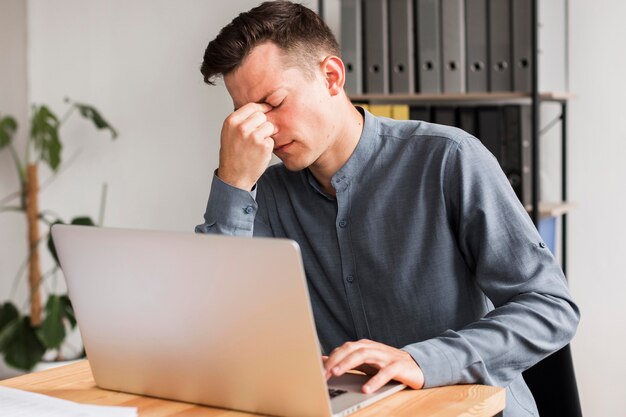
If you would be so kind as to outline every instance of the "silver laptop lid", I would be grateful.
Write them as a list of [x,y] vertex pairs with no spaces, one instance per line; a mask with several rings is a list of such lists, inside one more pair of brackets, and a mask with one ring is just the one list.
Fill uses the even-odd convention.
[[330,416],[331,412],[299,248],[295,242],[288,240],[199,235],[188,233],[138,231],[77,226],[55,225],[52,232],[96,383],[103,388],[272,415]]

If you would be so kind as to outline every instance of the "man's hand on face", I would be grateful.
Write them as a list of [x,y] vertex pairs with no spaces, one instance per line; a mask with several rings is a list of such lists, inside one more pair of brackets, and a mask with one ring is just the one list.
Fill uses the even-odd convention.
[[414,389],[421,389],[424,384],[424,376],[420,368],[411,356],[405,351],[380,343],[364,339],[354,342],[347,342],[341,346],[334,349],[328,357],[324,356],[323,360],[327,380],[332,376],[339,376],[350,370],[356,369],[370,375],[375,375],[362,387],[363,393],[373,393],[392,379],[400,382]]
[[251,190],[270,163],[274,142],[271,136],[277,133],[274,125],[268,121],[266,113],[273,108],[269,104],[253,103],[248,103],[229,115],[224,121],[221,134],[221,145],[219,157],[218,177],[228,184],[241,189]]

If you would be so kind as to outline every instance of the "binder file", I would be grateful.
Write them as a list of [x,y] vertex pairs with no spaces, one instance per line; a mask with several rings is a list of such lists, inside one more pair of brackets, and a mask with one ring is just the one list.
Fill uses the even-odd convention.
[[468,92],[487,92],[489,87],[488,82],[488,53],[487,0],[466,0],[466,63],[466,75],[467,83],[466,87]]
[[511,52],[511,13],[509,0],[489,0],[489,88],[490,91],[511,91],[512,87]]
[[441,64],[442,76],[442,92],[447,93],[462,93],[466,91],[465,84],[465,21],[464,0],[441,0],[441,40],[442,60]]
[[512,61],[513,65],[513,87],[514,91],[524,92],[529,93],[532,88],[532,79],[531,70],[533,61],[532,48],[532,0],[512,0],[511,6],[512,17],[512,33],[513,55]]
[[362,68],[363,62],[362,44],[361,40],[362,32],[362,9],[360,0],[341,0],[340,11],[340,20],[341,28],[340,32],[342,57],[346,68],[346,73],[345,90],[350,95],[359,95],[363,93],[363,72]]
[[413,17],[413,0],[389,0],[389,18],[392,23],[389,28],[390,42],[390,72],[391,76],[390,85],[390,89],[392,93],[415,93],[415,68],[414,38]]
[[478,135],[476,123],[476,116],[474,107],[460,107],[458,110],[459,128],[472,135],[476,137]]
[[439,0],[417,0],[415,13],[416,13],[415,21],[417,22],[417,43],[418,63],[417,68],[419,83],[418,91],[424,93],[441,93],[440,51],[439,8]]
[[503,130],[502,126],[503,122],[501,106],[483,106],[477,108],[478,138],[483,144],[496,158],[502,167],[502,154],[503,150],[502,146]]
[[376,116],[383,117],[392,118],[393,114],[392,113],[392,105],[376,105],[370,104],[369,106],[369,110],[372,114]]
[[532,204],[532,128],[531,107],[519,105],[504,106],[505,133],[504,138],[505,142],[504,157],[502,164],[503,169],[513,189],[523,205],[527,206]]
[[431,121],[431,111],[430,107],[426,106],[410,106],[409,111],[409,116],[410,120],[415,120],[429,122]]
[[364,76],[367,93],[376,93],[385,94],[389,93],[388,50],[388,22],[387,13],[388,7],[387,0],[363,0],[364,28],[365,62],[365,72]]
[[433,107],[433,122],[439,124],[456,127],[457,126],[456,113],[456,107]]

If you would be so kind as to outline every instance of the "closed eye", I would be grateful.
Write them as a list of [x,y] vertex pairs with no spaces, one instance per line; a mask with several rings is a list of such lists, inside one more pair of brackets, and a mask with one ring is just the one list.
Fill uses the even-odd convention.
[[277,109],[277,108],[281,107],[285,100],[284,99],[282,100],[278,103],[273,104],[268,102],[265,103],[269,104],[271,106],[272,106],[273,109]]

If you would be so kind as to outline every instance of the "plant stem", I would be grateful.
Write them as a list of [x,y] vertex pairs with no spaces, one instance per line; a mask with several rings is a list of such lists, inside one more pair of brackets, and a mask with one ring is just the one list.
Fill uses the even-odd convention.
[[0,204],[4,204],[9,202],[17,198],[22,196],[23,193],[21,191],[17,191],[7,195],[1,199],[0,200]]
[[41,324],[41,298],[40,294],[41,270],[38,246],[40,239],[39,233],[38,194],[38,168],[37,164],[29,164],[27,168],[27,175],[26,188],[27,192],[26,205],[27,222],[28,226],[29,260],[29,284],[31,304],[31,323],[35,328]]
[[[59,215],[51,210],[42,210],[39,214],[39,220],[43,221],[45,223],[49,226],[50,226],[56,221],[60,221],[61,219]],[[52,216],[56,219],[52,220],[49,220],[44,217],[47,215]]]
[[16,151],[12,143],[10,143],[9,146],[10,152],[15,165],[18,172],[18,176],[20,181],[21,189],[24,190],[25,181],[26,181],[24,169],[20,161]]
[[20,211],[24,211],[24,209],[22,207],[18,206],[3,206],[5,207],[0,207],[0,212],[10,211],[14,211],[18,212]]
[[107,193],[108,189],[108,185],[105,181],[102,186],[101,197],[100,212],[99,210],[98,226],[101,227],[103,226],[104,216],[106,205]]
[[73,112],[76,108],[76,106],[72,103],[70,107],[61,119],[58,125],[59,127],[60,128],[69,118]]

